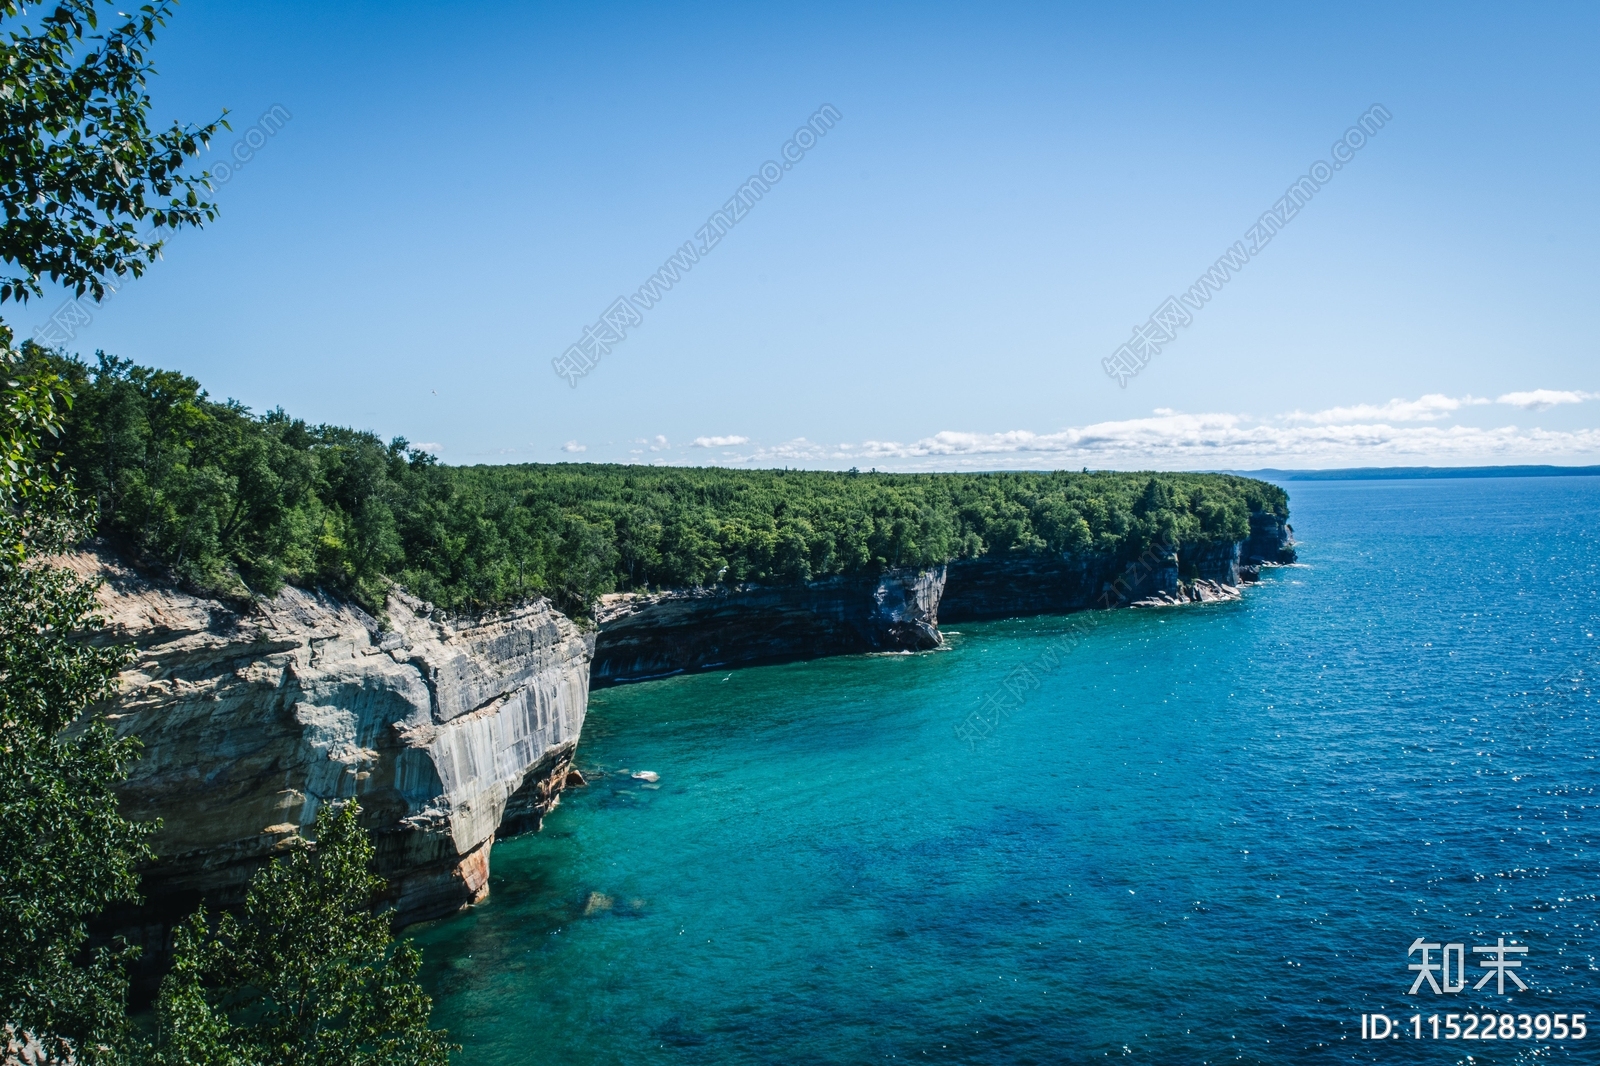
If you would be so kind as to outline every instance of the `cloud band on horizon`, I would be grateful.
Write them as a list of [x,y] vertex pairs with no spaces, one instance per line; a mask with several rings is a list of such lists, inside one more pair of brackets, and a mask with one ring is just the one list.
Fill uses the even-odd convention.
[[[1600,398],[1596,393],[1542,389],[1504,394],[1497,399],[1429,394],[1414,400],[1395,399],[1380,405],[1365,404],[1263,418],[1231,413],[1181,413],[1162,408],[1149,417],[1112,421],[1042,433],[1020,429],[995,432],[943,431],[909,442],[876,440],[828,445],[799,438],[775,445],[723,451],[717,465],[872,465],[905,470],[986,469],[1095,466],[1188,467],[1391,465],[1398,462],[1448,465],[1600,456],[1600,429],[1552,430],[1537,428],[1437,425],[1463,408],[1497,404],[1533,411]],[[691,446],[719,445],[747,443],[742,437],[702,437]]]

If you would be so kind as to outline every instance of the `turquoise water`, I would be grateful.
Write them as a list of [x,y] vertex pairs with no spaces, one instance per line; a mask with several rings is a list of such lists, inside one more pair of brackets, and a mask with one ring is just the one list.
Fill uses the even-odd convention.
[[[911,656],[863,656],[666,680],[594,694],[578,763],[597,779],[567,797],[541,833],[496,845],[491,900],[464,914],[417,929],[438,1014],[475,1064],[847,1062],[1063,1063],[1115,1058],[1151,1063],[1600,1061],[1600,1027],[1584,1042],[1413,1040],[1410,1015],[1448,1011],[1600,1012],[1600,854],[1595,847],[1600,478],[1289,485],[1303,566],[1271,570],[1242,603],[954,626],[948,650]],[[1408,997],[1407,948],[1417,937],[1476,946],[1504,937],[1528,946],[1525,993],[1474,992],[1476,957],[1460,995]],[[985,740],[965,744],[956,728],[1021,665],[1040,680]],[[1362,1042],[1361,1013],[1384,1013],[1405,1025],[1406,1039]],[[1071,626],[1088,632],[1053,670],[1039,658]],[[655,788],[628,775],[641,769],[661,774]]]

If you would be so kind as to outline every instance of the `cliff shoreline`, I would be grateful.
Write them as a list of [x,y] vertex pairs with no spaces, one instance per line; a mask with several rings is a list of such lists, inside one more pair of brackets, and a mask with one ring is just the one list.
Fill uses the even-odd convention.
[[1294,561],[1292,526],[1271,512],[1254,512],[1246,539],[1159,547],[1134,560],[1118,554],[1052,555],[1018,552],[951,561],[939,567],[890,569],[875,577],[839,577],[790,585],[705,587],[605,596],[596,607],[597,638],[590,682],[595,687],[657,679],[683,673],[784,662],[851,653],[928,650],[942,645],[939,624],[1076,611],[1106,606],[1156,606],[1237,598],[1239,587],[1255,579],[1261,566]]
[[310,826],[323,802],[357,799],[377,847],[377,872],[388,882],[387,899],[401,924],[442,916],[486,895],[491,849],[509,810],[515,824],[532,829],[559,800],[584,723],[593,638],[543,600],[473,623],[439,620],[417,601],[398,593],[389,597],[386,627],[358,607],[319,592],[287,587],[245,612],[147,580],[108,555],[90,551],[68,561],[78,573],[101,580],[102,641],[133,644],[135,655],[107,717],[119,734],[139,736],[145,749],[118,793],[129,818],[163,821],[153,844],[160,858],[144,875],[145,906],[116,922],[158,952],[170,922],[203,901],[225,907],[239,902],[254,870]]
[[590,688],[688,672],[873,651],[920,651],[941,646],[940,622],[1072,611],[1098,606],[1154,606],[1231,598],[1265,566],[1294,560],[1292,528],[1274,515],[1257,513],[1246,540],[1153,549],[1135,563],[1113,556],[1010,555],[786,585],[742,585],[605,596],[595,608],[596,628],[584,629],[542,600],[478,620],[446,620],[403,592],[390,595],[385,626],[350,602],[290,586],[242,611],[150,581],[104,552],[83,552],[68,562],[84,576],[99,579],[106,627],[95,639],[133,643],[137,655],[107,716],[119,733],[139,735],[146,749],[120,793],[129,817],[164,821],[154,845],[160,858],[145,875],[146,906],[111,916],[112,924],[159,961],[172,924],[202,900],[217,907],[237,904],[253,871],[311,824],[321,803],[355,798],[377,843],[378,865],[399,925],[441,916],[486,897],[494,841],[515,832],[537,830],[566,787],[583,781],[573,768]]
[[648,680],[686,672],[876,651],[919,651],[939,647],[944,640],[938,631],[938,605],[946,583],[946,567],[893,569],[875,577],[842,576],[794,585],[744,585],[603,596],[594,613],[599,630],[591,672],[592,686]]

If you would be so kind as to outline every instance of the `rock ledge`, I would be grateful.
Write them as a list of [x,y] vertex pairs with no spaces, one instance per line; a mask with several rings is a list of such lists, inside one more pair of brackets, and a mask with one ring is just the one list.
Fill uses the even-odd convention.
[[323,802],[356,798],[376,838],[379,868],[401,923],[437,917],[486,896],[490,853],[497,831],[534,828],[559,799],[585,717],[592,639],[544,600],[473,622],[440,620],[425,604],[399,593],[389,598],[387,629],[358,607],[325,594],[289,587],[245,612],[146,580],[107,554],[86,551],[66,561],[76,572],[104,581],[99,597],[107,627],[96,639],[134,643],[138,653],[107,716],[120,733],[140,736],[145,750],[121,792],[124,812],[135,820],[162,819],[154,845],[160,861],[145,875],[146,908],[135,920],[152,922],[151,934],[202,899],[224,906],[238,901],[258,865],[308,828]]

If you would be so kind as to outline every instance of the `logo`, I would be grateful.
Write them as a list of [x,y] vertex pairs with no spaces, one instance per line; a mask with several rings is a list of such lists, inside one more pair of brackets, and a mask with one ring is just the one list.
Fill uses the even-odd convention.
[[[1407,953],[1408,957],[1420,954],[1420,961],[1407,965],[1417,975],[1407,995],[1417,995],[1425,983],[1433,995],[1460,993],[1466,986],[1466,947],[1464,943],[1431,943],[1418,936],[1412,943]],[[1481,990],[1493,979],[1496,983],[1497,994],[1506,995],[1505,985],[1508,977],[1518,991],[1527,991],[1528,987],[1515,971],[1523,966],[1523,959],[1511,956],[1526,955],[1530,949],[1525,945],[1507,944],[1503,936],[1492,946],[1474,946],[1473,954],[1485,956],[1474,964],[1486,970],[1473,986],[1474,990]]]

